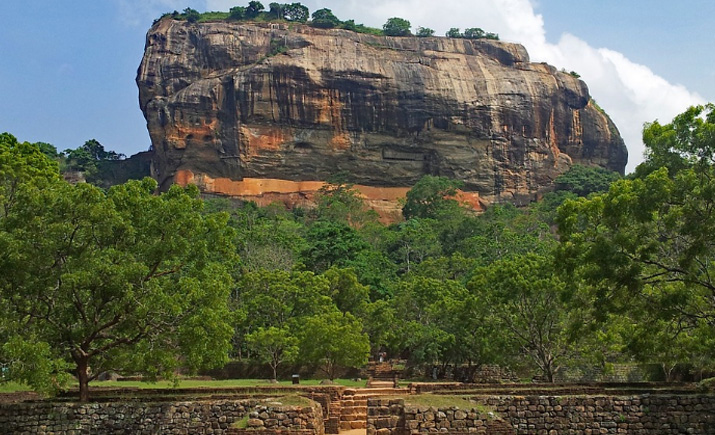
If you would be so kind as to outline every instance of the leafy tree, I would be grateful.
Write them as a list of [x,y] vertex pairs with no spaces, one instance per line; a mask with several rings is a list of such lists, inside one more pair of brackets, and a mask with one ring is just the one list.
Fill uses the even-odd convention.
[[328,280],[311,272],[303,272],[295,271],[289,272],[277,270],[273,271],[261,270],[244,274],[238,284],[239,293],[236,297],[241,310],[246,313],[247,323],[244,328],[247,333],[263,327],[292,328],[296,322],[304,318],[329,311],[335,308],[330,296],[330,285]]
[[105,150],[104,146],[95,139],[90,139],[81,146],[74,150],[70,149],[63,151],[66,158],[66,164],[68,169],[78,171],[83,171],[90,178],[97,173],[98,168],[101,163],[107,161],[115,161],[126,157],[122,154]]
[[398,17],[394,17],[387,20],[387,22],[383,26],[383,31],[385,35],[390,36],[407,36],[411,35],[410,29],[412,24],[407,20]]
[[358,228],[369,222],[375,222],[378,217],[377,213],[367,207],[359,191],[354,188],[353,184],[349,183],[344,179],[342,174],[339,174],[321,187],[316,198],[317,207],[316,212],[320,218],[345,223]]
[[452,198],[457,194],[457,190],[462,187],[461,181],[444,177],[425,175],[407,192],[405,205],[402,210],[405,219],[410,219],[414,217],[436,219],[443,215],[459,213],[461,207],[458,201]]
[[608,191],[610,184],[619,179],[619,174],[600,167],[589,167],[576,164],[563,174],[558,177],[554,181],[557,192],[563,190],[572,192],[579,196],[587,196],[592,193],[599,193]]
[[55,146],[51,144],[43,142],[36,142],[35,144],[40,150],[40,151],[51,159],[58,159],[60,156],[60,154]]
[[226,216],[203,216],[197,188],[173,187],[164,195],[155,195],[156,181],[146,179],[114,187],[106,194],[92,185],[57,183],[50,189],[27,188],[2,222],[2,253],[0,257],[0,295],[6,328],[12,338],[3,350],[11,362],[11,373],[33,386],[46,384],[47,370],[15,370],[33,362],[22,359],[34,349],[46,356],[58,370],[62,362],[73,363],[79,382],[81,401],[89,398],[88,383],[105,370],[140,371],[152,377],[160,374],[171,376],[180,363],[192,369],[225,362],[231,333],[228,321],[227,299],[231,281],[223,260],[232,258],[231,231],[225,226]]
[[273,372],[273,379],[277,380],[277,367],[284,362],[291,362],[295,360],[298,354],[298,341],[287,328],[279,328],[271,326],[267,328],[260,328],[256,331],[246,336],[246,341],[248,345],[254,352],[260,360],[269,364]]
[[341,313],[337,310],[327,313],[309,317],[304,320],[300,335],[300,347],[301,357],[303,361],[322,364],[323,369],[330,380],[335,379],[338,367],[358,367],[366,364],[370,350],[369,338],[362,330],[362,323],[349,313]]
[[391,349],[397,352],[402,349],[401,337],[394,326],[401,323],[396,317],[395,310],[390,300],[381,299],[367,305],[367,311],[363,318],[364,324],[364,329],[369,336],[371,349],[375,351],[384,348]]
[[464,257],[461,253],[457,252],[449,256],[442,256],[434,258],[430,258],[415,266],[411,271],[414,276],[430,277],[444,281],[447,280],[453,280],[458,282],[465,283],[471,275],[472,270],[480,263],[476,259]]
[[642,178],[661,167],[667,167],[670,175],[674,175],[681,170],[692,167],[697,164],[703,166],[712,166],[715,162],[715,104],[711,103],[704,105],[691,107],[681,114],[677,115],[670,124],[661,125],[657,120],[644,126],[643,135],[643,140],[646,147],[646,160],[635,169],[636,176]]
[[340,24],[340,20],[333,14],[331,10],[326,8],[321,9],[317,10],[312,14],[311,26],[319,28],[335,28]]
[[309,9],[305,6],[300,3],[292,3],[283,5],[283,12],[285,20],[303,23],[307,22],[309,16]]
[[0,204],[1,218],[6,218],[16,203],[18,193],[25,187],[30,186],[42,189],[58,181],[59,181],[58,163],[48,158],[37,145],[26,142],[20,143],[15,137],[8,133],[1,133],[0,138]]
[[330,287],[330,295],[337,308],[344,313],[349,312],[359,317],[364,316],[369,300],[370,289],[359,282],[355,273],[352,269],[341,269],[333,267],[325,272],[323,276],[328,279]]
[[548,224],[544,223],[538,213],[519,209],[509,204],[492,206],[485,212],[473,219],[467,220],[458,229],[455,234],[462,237],[456,241],[454,250],[467,257],[473,258],[481,265],[487,265],[497,260],[509,258],[531,252],[545,254],[551,251],[556,242]]
[[510,259],[497,261],[486,267],[476,270],[468,288],[476,298],[483,298],[491,313],[491,321],[500,330],[507,334],[508,340],[516,345],[533,360],[545,377],[552,383],[564,359],[574,348],[576,343],[568,333],[568,310],[560,298],[565,289],[565,283],[556,276],[551,258],[531,254]]
[[469,39],[477,39],[484,38],[486,34],[484,30],[480,28],[467,28],[464,32],[463,37]]
[[[638,325],[647,325],[639,335],[640,326],[633,333],[623,334],[628,348],[639,360],[660,359],[667,367],[680,360],[704,361],[712,357],[712,345],[715,340],[715,304],[712,297],[715,292],[711,259],[714,253],[711,235],[715,227],[715,218],[712,213],[715,188],[714,178],[715,118],[712,105],[692,107],[665,126],[655,122],[644,129],[644,141],[647,147],[646,161],[637,168],[635,177],[614,182],[606,194],[564,203],[559,210],[558,222],[561,239],[559,258],[572,279],[584,281],[588,286],[595,318],[601,320],[609,313],[634,318]],[[670,350],[654,345],[653,337],[659,337],[677,347]]]
[[269,4],[269,8],[268,15],[270,18],[277,19],[284,19],[284,4],[282,4],[275,2],[273,2]]
[[713,206],[713,170],[707,167],[702,174],[694,169],[683,169],[671,179],[666,168],[662,168],[641,179],[621,180],[613,184],[607,194],[577,201],[568,201],[559,209],[560,261],[574,279],[584,279],[591,288],[594,312],[627,314],[639,309],[658,319],[666,312],[671,323],[670,330],[683,334],[699,333],[701,342],[711,342],[715,331],[711,326],[715,320],[715,305],[711,296],[715,291],[711,261],[713,250],[710,234],[715,228],[715,219],[710,211]]
[[249,2],[249,3],[245,10],[245,17],[248,19],[253,19],[257,17],[264,9],[263,4],[259,1],[254,0]]
[[433,29],[424,27],[418,27],[417,29],[416,36],[421,37],[430,37],[434,36],[435,32]]
[[247,17],[246,16],[246,7],[237,6],[235,7],[230,8],[229,13],[229,19],[234,20],[242,20]]
[[485,36],[486,39],[493,40],[498,40],[500,39],[498,34],[490,32],[487,32]]
[[462,285],[452,280],[441,281],[436,279],[427,277],[412,276],[396,284],[394,300],[395,316],[403,321],[396,327],[400,345],[400,351],[408,353],[410,360],[414,363],[425,363],[429,364],[441,362],[445,365],[456,361],[458,352],[457,347],[462,337],[456,337],[450,321],[455,318],[452,309],[460,306],[459,300],[463,300],[466,291]]
[[459,28],[450,28],[446,33],[446,37],[451,38],[462,38],[463,36]]
[[369,246],[356,230],[343,223],[323,220],[319,220],[312,224],[307,233],[306,238],[308,246],[303,255],[305,265],[310,269],[320,273],[334,266],[340,267],[349,266],[350,261],[355,260],[360,252],[369,249]]
[[405,272],[409,272],[413,266],[420,263],[428,258],[438,256],[442,253],[442,249],[436,229],[438,225],[438,221],[431,219],[426,219],[414,218],[401,223],[395,227],[396,231],[391,242],[389,250],[394,260]]
[[183,10],[183,14],[188,22],[193,23],[199,20],[200,18],[200,13],[196,10],[188,7]]

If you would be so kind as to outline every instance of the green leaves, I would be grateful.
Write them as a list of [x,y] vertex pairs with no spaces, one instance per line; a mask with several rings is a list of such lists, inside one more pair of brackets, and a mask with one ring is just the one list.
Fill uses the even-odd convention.
[[[155,195],[156,182],[152,180],[134,181],[111,189],[108,194],[89,184],[70,185],[59,181],[49,185],[19,178],[22,186],[1,225],[0,242],[9,246],[8,255],[0,256],[0,296],[11,324],[16,325],[22,339],[44,343],[53,356],[76,364],[82,400],[87,400],[87,382],[105,370],[133,369],[153,375],[172,372],[180,364],[179,355],[190,370],[225,362],[231,333],[227,305],[231,280],[224,261],[233,259],[232,230],[225,226],[226,216],[202,216],[196,188],[173,187],[164,195]],[[45,385],[51,377],[60,386],[63,379],[56,365],[37,370],[36,376],[47,378],[36,385]],[[26,359],[30,353],[15,350],[17,358]]]
[[335,378],[337,366],[350,367],[358,367],[366,364],[370,348],[368,336],[362,330],[362,323],[351,314],[333,311],[323,314],[306,318],[300,332],[300,345],[301,359],[310,362],[323,364],[325,372],[331,380]]

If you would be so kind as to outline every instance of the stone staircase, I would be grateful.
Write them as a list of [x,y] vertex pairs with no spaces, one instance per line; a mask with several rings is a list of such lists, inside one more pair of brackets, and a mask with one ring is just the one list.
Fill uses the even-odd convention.
[[409,389],[405,388],[395,388],[391,386],[389,387],[375,387],[345,390],[341,400],[340,430],[343,431],[367,428],[367,406],[368,398],[372,398],[378,396],[388,396],[409,394]]
[[367,373],[368,375],[367,388],[396,388],[398,385],[398,381],[401,371],[393,369],[391,362],[372,362],[368,364]]

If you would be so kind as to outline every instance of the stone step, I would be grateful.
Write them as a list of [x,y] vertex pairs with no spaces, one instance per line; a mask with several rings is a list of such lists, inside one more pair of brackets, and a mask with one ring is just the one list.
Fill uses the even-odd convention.
[[354,415],[367,415],[367,405],[359,407],[342,408],[341,411],[341,416]]
[[355,398],[360,398],[360,399],[383,395],[402,395],[409,394],[409,388],[364,388],[356,391]]
[[361,420],[363,421],[341,421],[340,426],[340,430],[365,429],[367,428],[367,423],[366,419]]
[[364,397],[356,397],[358,398],[349,399],[341,401],[340,404],[342,407],[349,406],[365,406],[366,404],[366,398]]
[[361,421],[366,420],[367,416],[367,415],[366,411],[365,413],[352,415],[341,415],[340,421]]

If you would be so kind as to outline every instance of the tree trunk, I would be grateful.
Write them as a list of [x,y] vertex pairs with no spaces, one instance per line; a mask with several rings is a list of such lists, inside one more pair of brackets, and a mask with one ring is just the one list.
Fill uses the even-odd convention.
[[88,374],[89,367],[88,362],[88,358],[84,357],[77,358],[77,374],[79,385],[79,400],[82,402],[89,402],[89,389],[88,385],[89,381],[89,372]]
[[277,381],[277,369],[278,361],[277,363],[274,359],[272,363],[271,362],[271,366],[273,373],[273,380],[276,381]]

